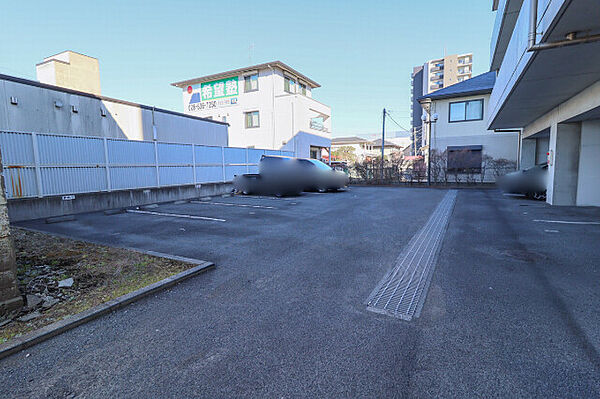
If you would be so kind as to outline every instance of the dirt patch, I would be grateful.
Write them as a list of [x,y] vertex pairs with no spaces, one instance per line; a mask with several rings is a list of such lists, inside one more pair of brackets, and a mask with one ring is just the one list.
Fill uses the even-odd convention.
[[168,277],[194,266],[190,264],[173,260],[151,256],[128,250],[103,246],[16,228],[11,229],[15,243],[17,258],[17,274],[20,290],[25,300],[26,306],[19,311],[0,319],[0,343],[4,343],[14,337],[42,327]]

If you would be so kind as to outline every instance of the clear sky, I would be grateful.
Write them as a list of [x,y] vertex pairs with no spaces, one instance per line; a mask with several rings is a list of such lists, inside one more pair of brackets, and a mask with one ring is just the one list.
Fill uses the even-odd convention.
[[474,75],[486,72],[489,66],[489,45],[494,18],[490,0],[388,0],[366,1],[344,0],[260,1],[154,0],[86,1],[77,0],[4,2],[0,14],[0,73],[35,79],[35,65],[45,57],[68,49],[96,57],[100,60],[102,95],[183,112],[180,89],[170,86],[172,82],[279,59],[320,83],[322,87],[313,92],[314,98],[332,107],[333,136],[373,133],[380,130],[382,107],[391,108],[393,119],[409,129],[410,77],[412,67],[447,54],[474,52]]

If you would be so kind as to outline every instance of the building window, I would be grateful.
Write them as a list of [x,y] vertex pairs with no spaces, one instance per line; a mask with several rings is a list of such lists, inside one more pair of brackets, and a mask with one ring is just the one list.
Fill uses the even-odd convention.
[[451,146],[447,147],[447,168],[449,173],[481,173],[482,155],[482,146],[472,145],[474,146]]
[[245,92],[250,92],[259,90],[258,89],[258,74],[252,74],[254,75],[249,75],[244,77],[244,82]]
[[248,128],[256,128],[260,126],[259,119],[259,111],[253,111],[251,112],[246,112],[245,115],[245,127]]
[[293,93],[292,94],[296,92],[296,83],[294,79],[289,77],[285,77],[284,86],[284,90],[289,93]]
[[483,120],[483,100],[481,99],[475,100],[467,101],[450,103],[449,110],[449,122],[457,122],[468,121]]
[[299,90],[302,95],[306,96],[306,93],[307,89],[305,84],[301,83],[299,83]]

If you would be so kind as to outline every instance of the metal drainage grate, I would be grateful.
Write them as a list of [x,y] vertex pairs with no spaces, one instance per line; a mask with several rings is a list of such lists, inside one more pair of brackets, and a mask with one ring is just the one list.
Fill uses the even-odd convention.
[[382,313],[408,320],[418,317],[422,308],[447,225],[455,203],[457,190],[449,190],[420,231],[414,236],[397,259],[394,266],[379,283],[367,300],[367,309],[374,312]]

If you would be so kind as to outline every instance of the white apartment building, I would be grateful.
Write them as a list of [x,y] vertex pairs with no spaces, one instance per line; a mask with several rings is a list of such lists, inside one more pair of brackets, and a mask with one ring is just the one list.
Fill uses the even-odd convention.
[[600,157],[600,8],[597,0],[493,0],[492,8],[497,14],[491,42],[491,70],[497,73],[496,83],[490,97],[487,124],[490,129],[519,127],[523,129],[520,155],[522,168],[542,163],[548,163],[547,202],[554,205],[600,206],[600,169],[597,164]]
[[331,111],[330,107],[312,98],[312,90],[321,86],[318,83],[279,61],[270,62],[174,83],[172,85],[182,89],[184,112],[187,114],[229,123],[229,146],[262,148],[292,151],[299,157],[321,158],[331,145]]
[[495,81],[495,72],[488,72],[421,97],[419,99],[427,118],[431,123],[424,123],[424,144],[437,152],[446,154],[446,168],[450,174],[460,171],[470,172],[479,175],[478,180],[489,182],[495,181],[496,176],[495,171],[487,167],[491,160],[503,159],[512,162],[516,166],[518,155],[518,145],[519,131],[515,129],[496,131],[487,129],[487,117],[489,113],[489,100]]
[[471,52],[467,54],[453,55],[447,55],[442,58],[428,61],[424,64],[423,83],[423,95],[428,94],[445,87],[451,86],[456,83],[461,82],[472,77],[472,65],[473,57]]

